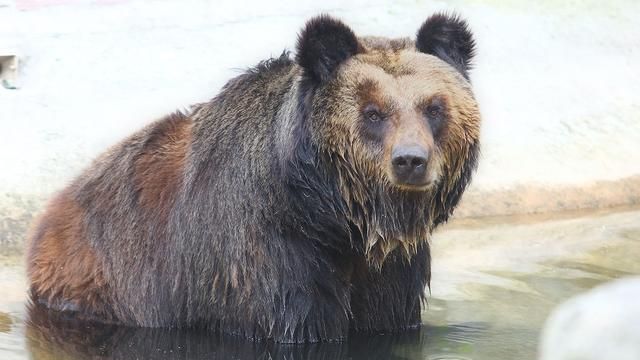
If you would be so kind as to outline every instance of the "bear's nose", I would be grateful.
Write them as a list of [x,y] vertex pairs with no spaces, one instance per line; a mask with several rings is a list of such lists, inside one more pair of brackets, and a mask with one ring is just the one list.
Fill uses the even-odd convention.
[[427,171],[426,171],[429,154],[427,150],[420,146],[414,146],[408,146],[396,147],[392,153],[392,166],[396,182],[403,185],[425,185],[427,182],[426,175]]

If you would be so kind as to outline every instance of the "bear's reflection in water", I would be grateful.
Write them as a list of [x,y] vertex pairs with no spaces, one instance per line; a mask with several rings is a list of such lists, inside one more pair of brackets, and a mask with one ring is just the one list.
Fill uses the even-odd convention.
[[248,359],[274,360],[279,359],[325,359],[329,360],[344,359],[411,359],[428,357],[431,349],[436,353],[441,349],[443,338],[467,338],[475,332],[456,327],[439,328],[426,326],[399,334],[380,335],[351,333],[348,341],[337,343],[281,344],[265,341],[252,341],[238,337],[220,334],[201,329],[177,329],[135,328],[99,323],[80,321],[62,313],[54,312],[38,305],[31,305],[29,309],[26,332],[27,344],[32,359],[237,359],[241,360]]

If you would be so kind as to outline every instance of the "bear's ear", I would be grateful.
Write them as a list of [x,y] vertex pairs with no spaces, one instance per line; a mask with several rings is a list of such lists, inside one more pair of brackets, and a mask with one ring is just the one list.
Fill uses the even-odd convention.
[[327,15],[321,15],[308,21],[298,38],[297,47],[296,61],[304,70],[306,76],[313,81],[317,83],[327,81],[335,70],[341,63],[359,52],[360,47],[357,39],[352,30],[340,21]]
[[436,56],[454,67],[468,80],[468,72],[471,67],[471,61],[475,53],[475,42],[466,22],[457,15],[453,14],[437,13],[427,19],[420,28],[417,34],[416,47],[420,52]]

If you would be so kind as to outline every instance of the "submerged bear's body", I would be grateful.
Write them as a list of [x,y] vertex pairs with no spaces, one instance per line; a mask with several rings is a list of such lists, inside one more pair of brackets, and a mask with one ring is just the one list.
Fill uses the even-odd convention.
[[[357,39],[344,24],[323,16],[310,22],[300,38],[296,62],[287,55],[266,62],[229,82],[213,100],[196,106],[186,114],[176,113],[157,121],[112,148],[52,201],[33,229],[28,256],[28,270],[33,298],[58,311],[74,311],[79,317],[136,326],[205,326],[252,338],[268,338],[283,342],[340,340],[350,328],[367,331],[395,331],[418,325],[423,292],[430,280],[429,232],[450,214],[468,182],[477,158],[479,115],[463,71],[437,58],[439,46],[432,55],[420,54],[409,40],[383,42],[379,39]],[[404,100],[425,92],[431,111],[440,105],[441,120],[421,123]],[[437,81],[406,96],[391,81],[407,81],[423,68],[429,66],[429,76],[438,76]],[[397,163],[400,139],[409,139],[413,148],[426,148],[423,163],[413,154],[410,176]],[[372,124],[384,116],[386,124],[361,130],[360,111]],[[448,18],[449,24],[465,25],[459,19],[437,16],[426,22]],[[359,109],[377,100],[382,110]],[[392,151],[394,164],[391,170],[385,168]],[[415,56],[426,63],[409,66]]]

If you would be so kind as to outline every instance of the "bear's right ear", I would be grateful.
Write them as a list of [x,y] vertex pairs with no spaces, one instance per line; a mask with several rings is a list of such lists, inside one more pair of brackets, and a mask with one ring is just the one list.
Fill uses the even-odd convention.
[[304,70],[305,76],[314,82],[319,83],[327,81],[339,65],[346,60],[360,51],[360,47],[357,39],[352,30],[340,21],[327,15],[321,15],[308,21],[298,38],[297,47],[296,61]]
[[427,19],[420,28],[417,33],[416,44],[416,48],[421,52],[435,56],[448,63],[455,68],[468,80],[468,72],[471,67],[471,61],[475,53],[475,42],[466,22],[457,15],[453,14],[437,13]]

